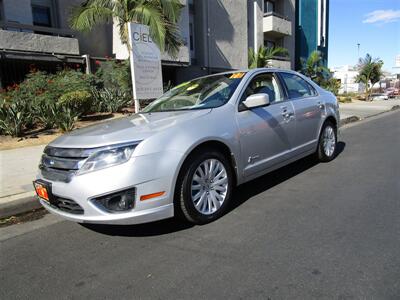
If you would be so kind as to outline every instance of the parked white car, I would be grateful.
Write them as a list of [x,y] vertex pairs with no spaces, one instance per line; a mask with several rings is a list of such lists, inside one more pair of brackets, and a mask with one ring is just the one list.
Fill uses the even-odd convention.
[[389,98],[387,94],[379,93],[374,93],[376,94],[371,94],[371,100],[388,100]]
[[40,165],[39,173],[34,184],[41,203],[48,210],[67,219],[79,222],[117,224],[134,224],[154,221],[178,215],[193,223],[202,224],[215,220],[225,212],[236,186],[313,153],[324,163],[335,158],[339,120],[338,102],[333,94],[321,88],[309,79],[295,72],[272,69],[254,69],[246,71],[230,72],[199,78],[179,85],[152,103],[141,112],[131,116],[74,131],[56,139],[46,147]]

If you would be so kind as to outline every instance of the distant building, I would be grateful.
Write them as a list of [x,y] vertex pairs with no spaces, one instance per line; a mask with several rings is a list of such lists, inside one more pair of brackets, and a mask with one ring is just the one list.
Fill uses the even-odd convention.
[[354,66],[346,65],[345,66],[337,67],[332,68],[331,71],[333,71],[333,77],[339,80],[340,80],[341,84],[339,91],[340,94],[347,93],[355,93],[364,92],[365,88],[364,84],[360,83],[357,83],[355,80],[358,74],[357,70]]
[[[281,46],[288,49],[289,57],[276,57],[270,61],[272,66],[287,69],[299,69],[301,58],[306,59],[313,50],[320,50],[323,54],[324,63],[327,64],[329,9],[329,0],[180,0],[184,6],[179,23],[183,44],[176,59],[164,54],[162,58],[163,81],[175,84],[197,76],[224,71],[248,68],[248,47],[257,48],[262,44],[268,47]],[[101,60],[107,56],[122,59],[127,57],[126,47],[121,43],[116,25],[110,24],[96,27],[92,32],[85,34],[71,31],[68,26],[69,13],[73,5],[77,5],[84,0],[0,0],[0,88],[22,80],[33,64],[36,68],[53,72],[67,66],[86,71],[95,69],[94,60]]]
[[395,66],[396,68],[400,68],[400,54],[398,54],[397,56],[396,54],[395,61]]

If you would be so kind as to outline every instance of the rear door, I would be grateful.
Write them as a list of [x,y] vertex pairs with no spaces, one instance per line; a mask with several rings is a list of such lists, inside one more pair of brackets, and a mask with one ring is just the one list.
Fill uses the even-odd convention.
[[313,149],[316,146],[317,142],[321,119],[322,114],[324,110],[324,105],[319,97],[317,92],[306,80],[295,74],[283,72],[279,73],[286,88],[287,94],[293,105],[296,119],[296,136],[293,143],[293,147],[294,155]]

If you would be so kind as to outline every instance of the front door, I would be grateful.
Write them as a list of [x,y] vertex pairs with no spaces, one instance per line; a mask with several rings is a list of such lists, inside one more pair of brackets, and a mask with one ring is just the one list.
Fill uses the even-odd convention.
[[255,94],[264,93],[269,95],[270,105],[237,112],[237,119],[241,149],[243,168],[243,175],[247,177],[261,173],[271,167],[287,159],[294,139],[295,125],[294,109],[292,103],[285,98],[283,91],[275,74],[271,72],[266,72],[257,75],[252,79],[241,97],[240,101],[244,101],[249,96]]

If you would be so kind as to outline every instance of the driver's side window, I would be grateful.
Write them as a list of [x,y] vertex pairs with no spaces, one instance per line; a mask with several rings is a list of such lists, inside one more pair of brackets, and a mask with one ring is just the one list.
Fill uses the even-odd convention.
[[241,101],[245,101],[247,97],[248,97],[254,94],[264,93],[269,96],[270,103],[278,102],[284,100],[282,91],[279,84],[277,79],[273,73],[264,73],[254,77],[249,84],[245,90],[242,96]]

